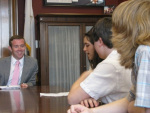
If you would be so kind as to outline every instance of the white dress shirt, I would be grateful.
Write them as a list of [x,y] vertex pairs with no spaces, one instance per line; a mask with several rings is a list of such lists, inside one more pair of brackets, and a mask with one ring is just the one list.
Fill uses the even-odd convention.
[[[10,74],[9,79],[7,85],[7,86],[11,85],[11,82],[12,80],[15,67],[15,64],[17,60],[12,56],[11,57],[11,61]],[[21,79],[23,69],[24,59],[24,55],[23,58],[22,58],[18,61],[20,62],[19,67],[20,70],[19,79],[18,85],[20,85]]]
[[126,96],[128,93],[130,89],[131,85],[131,70],[127,69],[120,65],[120,60],[119,62],[120,56],[115,49],[108,55],[108,57],[107,58],[97,65],[97,67],[91,73],[80,85],[83,90],[93,98],[97,100],[100,99],[101,99],[103,103],[109,103],[117,100]]

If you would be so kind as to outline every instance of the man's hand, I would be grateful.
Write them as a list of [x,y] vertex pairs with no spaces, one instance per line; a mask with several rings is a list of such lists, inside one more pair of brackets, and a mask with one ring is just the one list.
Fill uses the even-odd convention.
[[77,104],[79,105],[72,105],[68,111],[66,112],[69,113],[93,113],[92,110],[84,106]]
[[91,108],[99,106],[99,102],[92,98],[88,98],[90,99],[86,99],[80,102],[80,104],[86,107]]
[[24,83],[22,84],[21,85],[22,88],[27,88],[29,86],[25,83]]

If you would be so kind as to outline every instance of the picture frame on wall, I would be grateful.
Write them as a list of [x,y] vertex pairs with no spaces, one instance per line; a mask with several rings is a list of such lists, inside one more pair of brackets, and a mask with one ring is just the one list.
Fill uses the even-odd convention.
[[104,14],[112,14],[115,8],[115,5],[111,5],[107,6],[104,6]]
[[44,0],[44,6],[105,6],[105,0]]

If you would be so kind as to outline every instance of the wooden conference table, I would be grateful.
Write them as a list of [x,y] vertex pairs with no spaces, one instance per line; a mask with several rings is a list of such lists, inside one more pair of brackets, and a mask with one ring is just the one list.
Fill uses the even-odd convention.
[[69,106],[67,102],[67,97],[65,96],[58,97],[54,97],[44,96],[40,97],[40,93],[47,93],[51,92],[49,86],[35,86],[24,89],[19,89],[21,95],[19,96],[23,97],[19,100],[20,105],[18,108],[17,105],[15,102],[16,99],[14,98],[18,97],[17,95],[13,96],[13,93],[17,90],[0,90],[0,113],[67,113],[67,108],[68,110]]

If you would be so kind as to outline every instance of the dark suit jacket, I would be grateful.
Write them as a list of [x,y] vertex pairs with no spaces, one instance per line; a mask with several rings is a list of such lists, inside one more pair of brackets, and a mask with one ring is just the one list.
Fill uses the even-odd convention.
[[[24,63],[21,79],[21,83],[26,83],[30,86],[34,86],[36,83],[36,75],[38,71],[38,67],[37,60],[29,56],[24,56]],[[11,56],[3,58],[0,59],[0,86],[6,86],[8,82],[10,74],[11,60]]]

